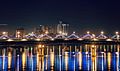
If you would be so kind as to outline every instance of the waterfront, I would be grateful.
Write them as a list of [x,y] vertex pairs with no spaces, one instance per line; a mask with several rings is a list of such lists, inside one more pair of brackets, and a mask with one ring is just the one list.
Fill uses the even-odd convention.
[[120,61],[119,54],[119,48],[120,50],[119,44],[113,45],[112,44],[106,45],[95,45],[91,44],[77,45],[57,45],[48,46],[39,44],[40,45],[34,46],[30,46],[26,47],[26,45],[24,48],[18,47],[14,48],[10,47],[2,48],[0,50],[0,70],[11,71],[46,71],[81,71],[79,70],[88,71],[108,71],[106,70],[113,71],[119,71],[119,63],[120,65],[119,59]]

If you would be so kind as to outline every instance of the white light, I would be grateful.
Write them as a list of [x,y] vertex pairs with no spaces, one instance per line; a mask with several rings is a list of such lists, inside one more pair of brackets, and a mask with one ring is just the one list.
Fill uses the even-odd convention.
[[116,54],[119,54],[117,51]]
[[65,52],[65,54],[68,54],[70,52]]
[[92,34],[93,37],[95,37],[95,34]]
[[75,34],[75,31],[72,33]]
[[8,39],[4,37],[3,37],[2,39]]
[[112,41],[112,39],[108,39],[105,41]]
[[52,38],[51,40],[53,41],[55,39]]
[[81,38],[77,39],[80,40],[84,40]]
[[88,54],[88,52],[85,52],[85,54]]
[[87,31],[87,35],[88,34],[91,32]]
[[7,32],[2,32],[3,35],[7,34],[5,33]]
[[63,31],[59,31],[59,34],[63,33],[61,32]]
[[104,34],[103,30],[102,32],[101,30],[101,34]]
[[120,32],[116,32],[116,35],[120,34],[118,33]]
[[19,30],[17,33],[18,34],[20,34]]
[[48,31],[46,31],[45,34],[48,34]]
[[13,41],[15,40],[9,39],[6,41]]
[[105,52],[100,52],[103,54]]
[[27,39],[23,39],[20,41],[27,41]]
[[96,41],[99,40],[95,38],[92,40]]
[[68,40],[66,37],[65,40]]
[[39,41],[41,40],[38,38],[34,40]]

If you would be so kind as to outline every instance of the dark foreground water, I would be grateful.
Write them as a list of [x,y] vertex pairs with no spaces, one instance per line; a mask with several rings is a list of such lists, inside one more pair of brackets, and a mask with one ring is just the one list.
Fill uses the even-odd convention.
[[[38,47],[34,48],[28,47],[17,49],[19,48],[10,48],[12,47],[4,48],[0,49],[0,70],[3,71],[36,71],[82,71],[109,71],[119,71],[120,65],[119,59],[120,60],[119,50],[118,49],[116,49],[120,47],[115,48],[113,47],[109,48],[111,49],[111,52],[106,52],[107,50],[107,48],[106,48],[104,52],[99,50],[92,52],[89,48],[83,51],[84,50],[78,50],[78,48],[74,49],[76,50],[76,52],[73,50],[69,51],[67,50],[62,51],[62,49],[60,54],[59,51],[55,50],[56,46],[52,51],[52,47],[51,49],[47,49],[49,50],[48,53],[43,49],[40,50],[40,47],[38,50]],[[44,55],[41,53],[42,51],[44,54]],[[115,49],[117,50],[115,51],[114,51]],[[58,53],[58,54],[56,53],[57,51]]]

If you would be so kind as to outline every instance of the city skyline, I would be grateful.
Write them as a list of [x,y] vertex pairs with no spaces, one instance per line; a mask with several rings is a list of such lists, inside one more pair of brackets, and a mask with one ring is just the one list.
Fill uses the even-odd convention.
[[118,0],[0,0],[0,71],[119,71],[120,69],[120,1]]
[[85,0],[86,1],[78,0],[73,1],[71,0],[62,0],[42,1],[44,0],[38,1],[29,0],[22,1],[22,0],[20,1],[1,1],[0,4],[0,24],[3,24],[1,25],[0,26],[1,28],[7,24],[6,27],[8,31],[15,32],[15,29],[19,27],[23,27],[27,29],[25,30],[31,31],[37,26],[42,24],[43,25],[54,25],[58,24],[58,21],[61,20],[65,21],[68,24],[70,24],[70,31],[75,31],[79,33],[84,33],[84,31],[86,31],[90,30],[91,32],[95,32],[103,30],[108,33],[112,33],[115,31],[119,31],[120,29],[119,30],[120,24],[119,26],[120,20],[119,22],[120,16],[120,8],[119,1],[110,1],[112,0],[106,1],[102,0],[98,1],[92,0],[93,1]]

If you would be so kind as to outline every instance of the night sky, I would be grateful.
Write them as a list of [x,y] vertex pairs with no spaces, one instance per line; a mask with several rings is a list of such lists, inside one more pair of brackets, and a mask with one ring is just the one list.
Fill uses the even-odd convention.
[[81,34],[85,33],[88,30],[92,31],[90,32],[98,33],[102,30],[103,30],[108,33],[113,33],[120,30],[120,4],[119,0],[13,0],[15,1],[11,0],[7,1],[8,0],[0,0],[0,23],[3,24],[9,24],[5,26],[0,25],[1,28],[5,27],[8,31],[13,32],[15,32],[15,29],[18,27],[24,27],[28,32],[33,30],[34,28],[35,27],[41,25],[39,24],[46,25],[57,25],[59,20],[63,20],[65,23],[70,24],[70,29],[71,31],[75,31]]

